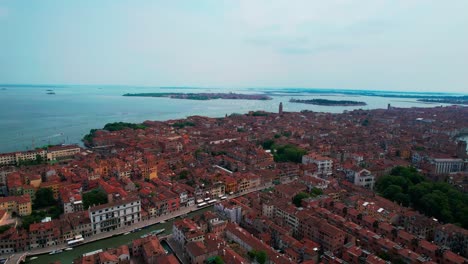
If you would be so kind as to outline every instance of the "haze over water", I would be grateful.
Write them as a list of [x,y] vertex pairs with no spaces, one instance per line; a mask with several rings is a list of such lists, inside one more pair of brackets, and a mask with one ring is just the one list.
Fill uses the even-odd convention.
[[[252,100],[212,100],[206,101],[143,97],[123,97],[123,93],[154,92],[192,92],[196,93],[205,92],[227,92],[250,93],[261,91],[252,89],[162,88],[111,86],[56,86],[52,87],[30,86],[13,86],[0,91],[0,152],[9,152],[23,150],[27,150],[49,144],[63,144],[81,143],[81,138],[93,128],[102,128],[106,123],[119,121],[128,122],[142,122],[146,120],[160,120],[179,119],[194,115],[200,115],[212,117],[222,117],[226,114],[237,113],[246,113],[252,110],[262,110],[270,112],[276,112],[281,101],[285,111],[300,111],[305,109],[320,112],[340,113],[345,110],[386,108],[389,103],[396,107],[427,107],[441,105],[417,102],[416,99],[340,95],[334,94],[318,94],[301,96],[300,99],[321,98],[336,100],[345,100],[364,101],[368,105],[347,107],[335,106],[322,106],[293,103],[288,102],[291,97],[298,97],[297,95],[273,96],[273,100],[264,101]],[[48,89],[52,90],[57,94],[53,95],[46,94]]]

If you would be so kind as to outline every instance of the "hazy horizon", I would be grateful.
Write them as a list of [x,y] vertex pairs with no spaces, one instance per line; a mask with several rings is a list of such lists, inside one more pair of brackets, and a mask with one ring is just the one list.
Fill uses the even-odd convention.
[[52,0],[30,1],[0,0],[0,83],[34,85],[52,84],[63,85],[180,87],[277,89],[288,88],[431,92],[465,93],[468,86],[468,35],[464,32],[468,25],[468,1],[456,0],[448,2],[416,0],[348,1],[344,0],[312,1],[223,0],[179,1],[175,2],[142,0],[130,1],[56,1]]
[[151,88],[168,90],[171,89],[190,89],[195,90],[220,89],[220,92],[226,92],[226,90],[259,90],[257,91],[266,90],[303,90],[305,91],[310,90],[323,91],[324,93],[331,92],[339,93],[340,91],[347,92],[363,92],[392,93],[427,94],[439,94],[462,95],[468,95],[468,92],[460,92],[430,91],[396,90],[372,89],[347,88],[337,87],[333,88],[313,87],[254,87],[250,86],[240,87],[223,87],[215,86],[211,87],[207,86],[192,86],[186,85],[176,86],[154,85],[139,85],[117,84],[38,84],[16,83],[6,83],[4,84],[0,83],[0,88],[5,87],[27,87],[50,88],[68,88],[84,87],[93,88],[114,88],[118,87],[151,89]]

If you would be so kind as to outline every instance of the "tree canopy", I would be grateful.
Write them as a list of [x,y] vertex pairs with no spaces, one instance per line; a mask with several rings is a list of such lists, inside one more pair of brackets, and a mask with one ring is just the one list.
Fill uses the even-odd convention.
[[122,130],[127,128],[134,129],[144,129],[148,126],[142,124],[138,124],[121,122],[116,122],[112,123],[107,123],[104,127],[103,129],[109,131],[115,131]]
[[380,195],[388,199],[396,202],[405,206],[409,206],[430,217],[435,217],[440,221],[446,223],[453,223],[468,229],[468,195],[458,190],[450,184],[443,182],[434,182],[428,181],[425,177],[418,173],[415,168],[407,167],[396,167],[391,171],[390,175],[384,176],[379,178],[376,183],[376,189]]
[[301,204],[303,199],[311,197],[315,197],[319,195],[323,194],[323,192],[321,189],[313,187],[310,193],[302,192],[299,193],[293,197],[293,204],[297,205],[296,206],[296,207],[300,207],[302,206]]
[[56,201],[53,196],[53,192],[51,188],[41,188],[39,189],[38,189],[35,195],[35,198],[33,202],[33,209],[38,209],[48,207],[56,204]]
[[284,145],[280,146],[275,145],[271,146],[272,150],[275,162],[290,162],[301,163],[302,161],[302,156],[306,154],[306,151],[298,147],[291,145]]
[[83,194],[83,203],[84,209],[88,209],[90,206],[95,205],[104,204],[108,202],[107,194],[101,189],[96,189],[92,190]]
[[262,264],[266,263],[267,259],[267,255],[265,251],[261,250],[252,250],[248,252],[249,257],[253,260],[254,260],[260,264]]
[[303,199],[311,197],[310,196],[309,194],[304,192],[301,192],[299,193],[293,197],[293,202],[296,206],[297,207],[301,207],[301,203]]

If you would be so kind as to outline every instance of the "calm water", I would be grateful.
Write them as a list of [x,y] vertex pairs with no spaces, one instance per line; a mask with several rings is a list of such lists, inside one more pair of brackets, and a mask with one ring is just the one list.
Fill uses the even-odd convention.
[[[386,108],[388,103],[397,107],[423,107],[441,105],[421,103],[413,99],[355,96],[323,95],[311,95],[300,97],[305,99],[314,98],[321,98],[343,100],[365,101],[368,106],[348,107],[320,106],[292,103],[288,102],[292,95],[280,96],[273,96],[273,100],[264,101],[244,100],[216,100],[204,101],[141,97],[122,97],[123,93],[152,92],[235,92],[252,93],[252,90],[232,89],[194,89],[138,88],[117,86],[53,87],[7,87],[5,91],[0,89],[0,152],[7,152],[30,149],[48,144],[73,143],[80,143],[81,138],[93,128],[102,128],[106,123],[119,121],[134,122],[142,122],[146,120],[163,120],[184,118],[193,115],[201,115],[213,117],[218,117],[233,113],[245,113],[251,110],[263,110],[273,112],[277,112],[279,103],[283,101],[284,111],[298,111],[306,109],[321,112],[341,113],[345,110]],[[52,89],[57,94],[53,95],[46,94],[48,89]]]

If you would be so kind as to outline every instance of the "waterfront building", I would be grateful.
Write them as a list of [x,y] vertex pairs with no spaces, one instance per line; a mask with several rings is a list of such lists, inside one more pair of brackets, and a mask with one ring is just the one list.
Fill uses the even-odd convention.
[[204,234],[193,220],[189,219],[183,219],[181,220],[175,221],[173,224],[173,237],[174,239],[179,245],[180,246],[184,247],[187,243],[195,241],[203,241],[204,239]]
[[59,243],[61,232],[59,228],[59,220],[53,220],[46,222],[34,223],[29,226],[29,231],[30,247],[31,249],[38,248],[42,248],[55,245]]
[[110,203],[91,207],[88,210],[94,234],[96,234],[113,230],[124,227],[130,226],[140,221],[141,221],[141,203],[140,199],[136,198],[127,198]]
[[20,163],[20,161],[31,161],[36,160],[39,156],[43,159],[45,159],[47,155],[47,150],[38,149],[37,150],[29,151],[18,152],[10,153],[6,153],[0,154],[0,165],[15,165]]
[[55,146],[48,148],[47,153],[47,160],[51,161],[61,159],[73,157],[76,154],[80,153],[81,150],[79,146],[75,145],[70,145],[68,146]]

